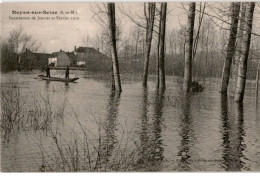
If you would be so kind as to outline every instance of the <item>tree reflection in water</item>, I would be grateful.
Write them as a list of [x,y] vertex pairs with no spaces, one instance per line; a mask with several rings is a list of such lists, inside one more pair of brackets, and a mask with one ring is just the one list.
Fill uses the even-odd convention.
[[181,158],[179,162],[178,167],[177,169],[181,171],[189,171],[191,170],[190,165],[191,164],[189,159],[191,158],[191,150],[190,152],[191,146],[192,134],[193,134],[192,130],[192,126],[191,107],[191,101],[192,101],[191,97],[187,94],[183,96],[183,98],[181,110],[182,111],[180,119],[181,119],[181,125],[180,123],[181,129],[180,135],[181,137],[181,144],[179,147],[178,156],[182,157]]
[[[120,92],[111,91],[109,98],[107,109],[108,113],[106,118],[104,124],[102,124],[104,128],[104,135],[102,138],[100,135],[99,139],[100,143],[98,151],[98,157],[96,167],[95,169],[101,171],[107,171],[108,168],[113,169],[113,162],[111,162],[111,158],[113,154],[117,140],[116,137],[116,129],[118,117],[118,113],[119,109],[118,109],[120,102]],[[98,169],[96,168],[101,167]]]
[[[164,149],[162,145],[162,136],[161,134],[162,130],[162,126],[163,116],[162,118],[164,103],[164,92],[160,90],[156,91],[154,103],[154,114],[150,120],[148,116],[149,111],[149,107],[148,92],[147,88],[143,88],[142,104],[141,109],[142,111],[140,119],[141,119],[141,128],[139,133],[140,137],[140,147],[138,155],[137,168],[138,166],[137,170],[139,170],[156,171],[161,170],[163,158],[163,153]],[[151,120],[151,122],[148,121]]]
[[248,170],[245,166],[243,160],[242,162],[242,158],[244,158],[243,153],[246,147],[244,143],[244,138],[245,134],[244,127],[244,123],[243,104],[241,103],[234,103],[234,109],[235,113],[233,114],[232,115],[231,107],[229,107],[227,94],[221,94],[221,110],[222,128],[221,130],[222,134],[222,138],[223,144],[222,142],[223,152],[222,156],[223,160],[223,165],[222,165],[226,171],[239,171],[243,169]]

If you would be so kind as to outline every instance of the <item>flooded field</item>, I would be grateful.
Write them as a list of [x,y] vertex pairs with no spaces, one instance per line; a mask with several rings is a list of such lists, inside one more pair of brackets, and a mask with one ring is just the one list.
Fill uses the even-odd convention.
[[[76,75],[81,78],[75,83],[51,82],[41,80],[36,78],[38,73],[19,73],[15,72],[1,75],[2,90],[1,99],[1,118],[5,120],[1,127],[1,170],[5,172],[14,171],[124,171],[260,171],[260,103],[256,100],[254,82],[247,81],[245,98],[243,104],[234,103],[232,93],[223,96],[218,92],[219,86],[219,79],[199,80],[205,88],[203,92],[187,98],[183,97],[181,90],[182,86],[181,79],[176,77],[166,76],[166,93],[157,92],[155,88],[155,81],[149,80],[147,89],[142,88],[142,81],[132,81],[128,76],[122,75],[122,91],[121,95],[111,92],[110,79],[101,78],[92,78],[83,71],[72,71],[72,78]],[[55,71],[52,75],[59,76],[62,71]],[[13,120],[8,122],[9,115]]]

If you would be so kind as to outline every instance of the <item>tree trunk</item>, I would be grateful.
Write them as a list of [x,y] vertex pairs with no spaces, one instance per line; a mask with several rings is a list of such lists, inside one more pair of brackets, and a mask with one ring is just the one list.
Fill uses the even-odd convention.
[[139,53],[138,52],[138,46],[140,34],[140,29],[138,25],[138,28],[137,31],[138,29],[137,33],[137,37],[135,47],[135,54]]
[[111,77],[112,75],[111,79],[112,77],[111,83],[112,81],[112,86],[111,84],[112,88],[111,86],[112,91],[115,91],[116,90],[115,83],[114,73],[113,68],[113,64],[111,69],[112,73],[111,71],[112,74]]
[[159,89],[160,85],[160,73],[159,69],[160,65],[160,43],[161,37],[160,39],[161,33],[161,23],[162,17],[161,19],[162,14],[161,16],[161,10],[159,13],[159,23],[158,27],[159,26],[158,32],[158,36],[157,51],[157,60],[156,71],[157,77],[156,84],[156,88]]
[[232,11],[231,18],[231,23],[230,30],[229,41],[227,49],[227,54],[223,69],[222,73],[221,84],[221,88],[220,92],[222,93],[226,93],[227,91],[229,82],[231,65],[232,63],[232,59],[234,55],[235,49],[236,40],[237,32],[237,28],[239,16],[240,7],[240,3],[238,2],[232,2],[231,7]]
[[235,101],[239,102],[243,102],[245,88],[247,71],[247,64],[250,47],[251,39],[251,33],[253,20],[253,16],[255,4],[255,2],[247,2],[246,5],[245,24],[245,36],[242,43],[241,50],[241,56],[239,62],[238,75],[236,88],[235,95]]
[[109,27],[110,37],[110,42],[112,55],[113,73],[113,77],[115,84],[115,88],[116,90],[121,92],[122,91],[121,86],[120,76],[118,60],[117,52],[116,41],[116,27],[115,10],[115,3],[109,3],[107,4],[108,10]]
[[244,3],[242,3],[241,6],[241,16],[239,21],[240,21],[239,29],[238,33],[237,38],[238,39],[235,53],[234,60],[233,75],[233,79],[234,91],[235,93],[236,85],[237,81],[238,71],[239,60],[241,56],[241,45],[243,41],[244,28],[245,12],[246,8],[246,4]]
[[[151,46],[153,31],[154,23],[155,7],[155,3],[148,3],[148,13],[146,29],[146,41],[145,58],[144,65],[143,82],[143,86],[147,86],[148,70],[149,64],[149,60],[150,56]],[[144,10],[146,10],[145,8]]]
[[185,49],[185,62],[184,79],[183,88],[185,92],[187,92],[189,91],[192,80],[192,59],[193,41],[193,35],[194,29],[195,15],[196,3],[194,2],[190,2],[189,5],[189,10],[187,28],[186,35],[186,39],[185,44],[186,42]]
[[259,81],[260,67],[260,60],[259,58],[258,64],[256,76],[256,97],[258,97],[258,91],[259,85]]
[[159,72],[160,82],[159,86],[161,90],[165,90],[166,87],[165,82],[165,70],[164,66],[165,54],[165,40],[166,22],[167,4],[168,3],[164,2],[161,5],[161,10],[160,31],[161,29],[160,36],[160,49],[159,66]]

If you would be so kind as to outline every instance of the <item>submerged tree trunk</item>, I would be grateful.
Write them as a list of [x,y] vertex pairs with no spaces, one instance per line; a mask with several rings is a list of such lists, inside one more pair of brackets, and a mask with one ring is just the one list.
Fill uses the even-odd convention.
[[230,31],[229,40],[227,48],[227,54],[225,62],[223,68],[221,81],[221,85],[220,92],[222,93],[226,93],[227,91],[229,82],[231,65],[232,63],[232,59],[234,55],[235,49],[236,40],[237,32],[237,28],[239,16],[240,7],[240,3],[238,2],[232,2],[231,7],[232,11],[231,16],[231,22]]
[[[143,82],[143,86],[147,86],[148,71],[150,55],[152,39],[154,23],[155,9],[155,3],[150,3],[149,1],[148,6],[148,17],[146,14],[147,23],[146,28],[146,41],[145,58],[144,65]],[[145,11],[145,15],[146,13],[146,6],[144,10]]]
[[247,64],[250,47],[251,39],[251,33],[253,20],[253,16],[255,4],[255,2],[247,2],[246,5],[245,24],[245,35],[241,48],[241,55],[239,63],[238,73],[238,77],[237,82],[234,101],[241,102],[243,101],[245,88],[247,71]]
[[[116,41],[116,27],[115,10],[115,3],[109,3],[107,4],[108,10],[109,27],[110,37],[110,41],[112,57],[112,61],[113,67],[112,72],[113,70],[113,74],[112,78],[114,79],[115,87],[116,90],[121,92],[122,91],[121,86],[120,76],[118,60],[117,52]],[[112,82],[113,84],[113,81]]]
[[233,79],[234,91],[235,93],[236,85],[237,81],[238,71],[239,60],[241,56],[241,45],[243,41],[244,33],[244,25],[245,15],[246,5],[247,4],[243,3],[241,5],[241,16],[239,21],[240,21],[239,29],[238,33],[237,38],[238,39],[235,53],[234,60],[233,75]]
[[165,90],[166,87],[165,82],[165,70],[164,66],[165,54],[165,40],[166,22],[167,4],[168,3],[164,2],[161,5],[161,12],[160,29],[160,43],[159,66],[159,70],[160,86],[159,86],[161,90]]
[[189,5],[189,10],[187,26],[186,39],[185,44],[186,42],[185,49],[185,64],[184,77],[183,88],[185,92],[189,92],[192,80],[192,59],[193,41],[193,35],[194,29],[195,15],[196,3],[194,2],[190,2]]

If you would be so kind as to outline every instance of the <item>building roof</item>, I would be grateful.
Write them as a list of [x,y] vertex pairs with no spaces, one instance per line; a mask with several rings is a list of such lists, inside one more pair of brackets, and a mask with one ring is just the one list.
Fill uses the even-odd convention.
[[46,56],[51,56],[51,54],[45,53],[40,53],[32,52],[31,50],[27,49],[26,50],[26,51],[18,55],[21,55],[28,54],[28,53],[37,55]]
[[101,54],[99,51],[92,47],[79,47],[76,49],[76,52],[83,53],[100,54]]
[[53,56],[55,57],[63,53],[66,53],[64,51],[61,51],[57,52],[53,52],[52,55]]
[[52,53],[52,57],[57,57],[59,55],[64,53],[65,54],[72,60],[76,60],[76,56],[75,56],[74,52],[70,52],[61,51],[57,52],[54,52]]
[[67,53],[69,57],[73,60],[76,60],[76,56],[75,56],[74,52],[69,52]]

